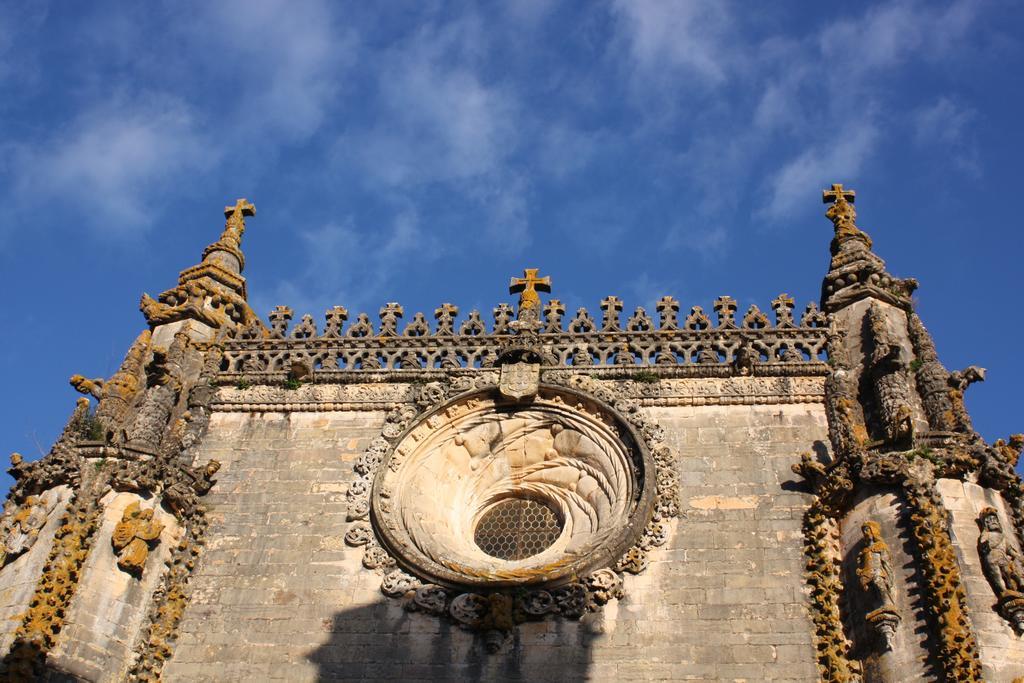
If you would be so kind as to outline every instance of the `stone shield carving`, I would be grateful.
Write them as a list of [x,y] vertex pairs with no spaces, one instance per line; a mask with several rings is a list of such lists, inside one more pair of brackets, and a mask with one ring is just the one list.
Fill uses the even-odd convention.
[[564,387],[541,386],[533,403],[517,409],[491,390],[463,396],[424,414],[400,438],[378,468],[371,497],[372,520],[383,546],[404,566],[428,582],[453,587],[492,588],[511,585],[557,586],[612,564],[640,537],[652,514],[656,483],[653,460],[644,442],[625,419],[598,400]]
[[500,366],[499,389],[502,395],[515,399],[520,399],[536,394],[539,387],[540,365],[536,363],[513,363]]

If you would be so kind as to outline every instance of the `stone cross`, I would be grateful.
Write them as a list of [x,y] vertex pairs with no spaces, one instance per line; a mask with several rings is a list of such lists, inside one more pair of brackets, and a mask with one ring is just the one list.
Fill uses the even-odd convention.
[[340,305],[327,310],[325,314],[326,322],[326,326],[324,332],[324,337],[341,337],[342,329],[344,323],[348,318],[348,310]]
[[271,323],[271,336],[275,338],[281,339],[285,338],[288,325],[293,316],[293,310],[285,306],[279,305],[272,310],[268,316]]
[[397,328],[398,320],[404,316],[404,308],[398,302],[387,302],[379,311],[380,327],[379,336],[397,336]]
[[843,184],[832,184],[831,189],[823,191],[823,203],[830,203],[834,204],[843,203],[854,203],[856,194],[854,190],[844,189]]
[[844,189],[841,184],[832,184],[832,190],[823,190],[823,203],[832,204],[825,214],[833,223],[838,236],[862,235],[861,231],[856,227],[856,212],[853,205],[855,198],[855,191]]
[[673,330],[678,329],[678,320],[677,318],[680,306],[678,301],[672,297],[665,295],[656,303],[656,309],[660,317],[660,329],[669,330]]
[[774,308],[776,319],[776,327],[794,327],[793,311],[795,304],[794,299],[784,292],[771,302],[773,310]]
[[736,300],[729,296],[724,295],[717,298],[713,305],[717,315],[719,328],[735,328],[735,314],[738,309]]
[[511,306],[503,303],[493,309],[494,323],[493,334],[509,334],[509,323],[511,322],[512,314]]
[[620,314],[623,308],[623,302],[617,296],[609,296],[601,301],[601,307],[603,314],[602,330],[607,331],[616,331],[621,329],[620,324]]
[[436,335],[454,335],[454,321],[459,311],[458,307],[450,303],[443,303],[435,310],[434,314],[437,321]]
[[239,198],[234,206],[226,206],[224,210],[226,219],[225,229],[220,239],[220,241],[236,248],[240,247],[241,239],[245,229],[245,217],[250,217],[255,215],[255,206],[243,198]]
[[519,293],[519,315],[525,309],[539,309],[540,301],[537,291],[551,292],[551,277],[537,277],[538,269],[524,269],[524,278],[511,278],[509,293]]

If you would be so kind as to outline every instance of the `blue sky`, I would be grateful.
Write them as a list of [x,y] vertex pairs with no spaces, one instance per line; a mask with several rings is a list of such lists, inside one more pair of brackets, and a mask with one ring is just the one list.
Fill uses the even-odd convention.
[[569,3],[520,0],[485,4],[284,2],[0,3],[0,260],[7,327],[0,349],[5,390],[0,396],[3,447],[35,458],[52,443],[74,404],[69,375],[110,376],[144,321],[136,306],[141,293],[159,294],[220,234],[223,206],[244,195],[258,206],[245,238],[250,301],[263,316],[277,303],[321,317],[334,304],[372,313],[392,299],[429,317],[442,301],[485,311],[506,300],[508,278],[527,266],[542,268],[570,313],[612,294],[649,309],[663,293],[707,309],[720,293],[763,307],[785,290],[801,307],[818,297],[832,232],[819,193],[830,182],[856,188],[860,222],[895,275],[920,279],[919,309],[948,368],[985,365],[990,377],[968,393],[976,425],[989,440],[1024,428],[1018,401],[1024,381],[1020,268],[1024,239],[1014,197],[1022,183],[1024,30],[1019,2],[895,0],[839,6],[790,2],[763,3],[618,1]]

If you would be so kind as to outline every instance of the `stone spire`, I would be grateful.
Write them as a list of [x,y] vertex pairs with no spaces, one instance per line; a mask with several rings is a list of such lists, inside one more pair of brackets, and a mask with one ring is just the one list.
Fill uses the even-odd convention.
[[163,292],[156,300],[144,293],[139,307],[152,328],[169,323],[184,320],[195,320],[213,328],[220,328],[226,324],[245,324],[255,317],[248,305],[245,280],[241,275],[244,265],[244,256],[240,246],[245,229],[245,218],[255,216],[255,206],[242,197],[232,206],[224,207],[225,227],[219,239],[204,249],[201,263],[181,271],[177,288]]
[[254,216],[256,212],[255,206],[243,198],[236,200],[235,205],[225,207],[224,211],[226,219],[224,230],[219,240],[206,248],[203,253],[203,263],[217,263],[236,274],[240,274],[244,268],[244,255],[241,250],[241,240],[245,230],[245,218]]
[[856,225],[855,191],[845,188],[840,184],[834,184],[823,192],[823,202],[831,205],[825,215],[832,221],[835,233],[830,249],[832,255],[829,269],[822,286],[822,309],[827,313],[836,311],[864,298],[872,297],[909,311],[912,307],[911,295],[917,286],[916,280],[895,278],[886,271],[885,262],[872,251],[872,239]]

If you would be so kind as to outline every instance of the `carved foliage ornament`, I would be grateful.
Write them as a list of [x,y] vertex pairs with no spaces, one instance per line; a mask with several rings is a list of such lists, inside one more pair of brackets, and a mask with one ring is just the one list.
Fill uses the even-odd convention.
[[382,593],[405,600],[408,609],[448,617],[465,628],[484,631],[487,648],[495,649],[517,622],[553,615],[576,618],[623,594],[622,572],[637,573],[647,567],[647,551],[668,541],[667,520],[677,514],[674,456],[663,442],[663,430],[642,416],[636,402],[616,397],[597,380],[583,376],[568,376],[562,385],[542,383],[534,400],[517,404],[500,395],[495,372],[473,380],[456,380],[457,386],[435,382],[417,388],[418,413],[403,405],[388,416],[383,435],[374,440],[355,466],[359,477],[348,490],[350,525],[344,538],[349,545],[364,547],[363,566],[383,572]]

